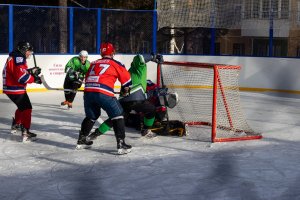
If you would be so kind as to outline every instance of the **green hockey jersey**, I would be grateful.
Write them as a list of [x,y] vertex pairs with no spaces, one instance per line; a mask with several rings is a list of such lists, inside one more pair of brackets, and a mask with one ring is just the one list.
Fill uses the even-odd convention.
[[76,57],[71,58],[68,62],[65,67],[65,73],[67,73],[71,70],[70,69],[75,72],[79,72],[79,76],[80,78],[84,78],[84,77],[90,66],[90,63],[87,59],[85,63],[86,64],[82,64],[80,58],[78,56],[74,56]]

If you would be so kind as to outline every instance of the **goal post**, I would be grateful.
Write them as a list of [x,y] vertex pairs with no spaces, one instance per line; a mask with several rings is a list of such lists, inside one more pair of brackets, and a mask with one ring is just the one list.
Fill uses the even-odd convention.
[[202,63],[192,62],[170,62],[166,61],[157,68],[157,81],[158,85],[162,85],[161,78],[163,77],[163,85],[168,88],[169,92],[177,92],[179,100],[177,106],[171,109],[168,109],[168,115],[170,120],[178,120],[182,121],[188,126],[208,126],[211,130],[211,142],[223,142],[245,140],[261,139],[262,135],[254,131],[248,124],[241,107],[238,80],[239,78],[240,66],[227,65],[223,64]]

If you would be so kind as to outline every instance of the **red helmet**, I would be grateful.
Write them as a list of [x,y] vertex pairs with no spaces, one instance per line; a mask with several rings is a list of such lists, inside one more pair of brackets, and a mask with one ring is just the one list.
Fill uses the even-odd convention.
[[100,47],[100,52],[101,56],[109,55],[113,55],[115,53],[115,49],[113,45],[112,44],[107,42],[108,43],[102,43]]

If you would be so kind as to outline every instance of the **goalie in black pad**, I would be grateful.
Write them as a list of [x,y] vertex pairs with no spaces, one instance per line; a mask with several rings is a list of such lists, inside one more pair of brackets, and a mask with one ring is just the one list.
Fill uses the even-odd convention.
[[[147,92],[149,97],[149,101],[154,105],[155,105],[156,109],[155,121],[151,131],[159,135],[164,135],[185,136],[186,134],[186,130],[185,125],[183,122],[176,120],[168,120],[166,116],[167,116],[167,108],[173,108],[177,105],[178,101],[178,97],[177,93],[170,93],[168,92],[168,88],[160,88],[150,80],[148,80],[147,83]],[[166,99],[167,101],[164,100]]]
[[[142,104],[135,104],[129,101],[127,102],[121,98],[123,108],[125,112],[124,116],[125,124],[128,127],[135,128],[143,133],[145,114],[149,110],[148,115],[149,117],[149,112],[155,116],[154,121],[150,129],[153,134],[145,137],[153,137],[154,134],[168,136],[166,135],[179,136],[186,136],[186,128],[184,123],[180,121],[176,120],[166,120],[167,106],[170,108],[174,108],[178,102],[178,95],[175,93],[168,93],[168,88],[158,88],[152,81],[148,80],[147,83],[147,91],[148,97],[147,101]],[[93,140],[110,130],[112,126],[111,120],[109,119],[103,123],[92,133],[88,137],[89,140]],[[136,112],[139,105],[141,110],[143,109],[144,112]],[[168,100],[166,104],[164,103],[163,98],[165,95],[167,100]],[[155,111],[152,110],[155,109]]]

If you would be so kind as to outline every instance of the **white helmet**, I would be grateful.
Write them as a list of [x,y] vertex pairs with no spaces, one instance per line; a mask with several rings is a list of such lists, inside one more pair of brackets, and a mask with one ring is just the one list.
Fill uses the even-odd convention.
[[88,57],[88,52],[86,50],[82,50],[79,54],[79,56]]

